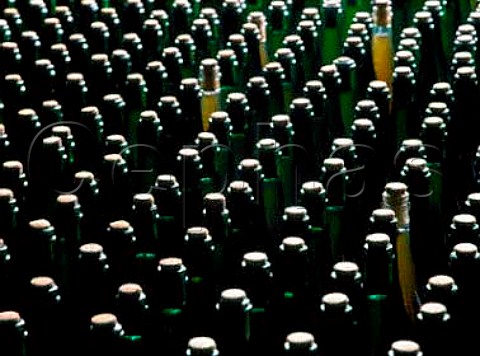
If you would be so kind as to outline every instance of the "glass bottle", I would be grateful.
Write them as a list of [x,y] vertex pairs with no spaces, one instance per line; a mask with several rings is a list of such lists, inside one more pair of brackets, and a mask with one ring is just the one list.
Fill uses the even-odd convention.
[[345,252],[344,230],[345,212],[346,186],[348,179],[344,161],[340,158],[326,158],[323,163],[322,170],[321,182],[325,188],[326,192],[326,228],[332,256],[334,262],[342,260]]
[[333,292],[322,295],[321,302],[319,307],[318,324],[316,331],[316,338],[320,338],[320,334],[324,336],[321,346],[324,350],[326,356],[335,354],[344,355],[348,355],[353,344],[358,346],[356,341],[358,325],[353,316],[353,308],[349,302],[349,298],[346,294],[337,292]]
[[416,316],[417,324],[417,338],[422,346],[422,351],[426,354],[431,354],[439,352],[444,352],[449,350],[453,347],[451,337],[452,333],[451,326],[451,317],[445,305],[438,302],[426,302],[421,305]]
[[108,223],[108,226],[105,230],[103,236],[95,239],[104,247],[106,253],[109,257],[109,264],[111,268],[111,275],[113,280],[112,285],[120,285],[135,280],[135,257],[137,252],[136,235],[133,227],[127,220],[116,220]]
[[409,194],[407,184],[399,182],[389,182],[385,185],[385,189],[382,195],[382,207],[393,210],[397,219],[397,235],[395,241],[395,248],[397,259],[397,268],[400,287],[405,310],[411,321],[414,321],[414,315],[418,301],[417,290],[416,271],[412,255],[412,250],[410,238]]
[[28,331],[26,327],[26,323],[22,316],[17,311],[4,311],[0,313],[0,324],[2,344],[2,347],[5,353],[14,356],[23,356],[27,355],[28,348],[27,345],[29,337]]
[[281,210],[284,205],[283,202],[283,193],[277,170],[277,157],[282,153],[278,150],[279,146],[279,143],[273,139],[266,138],[258,141],[256,145],[256,155],[263,169],[264,178],[261,184],[261,204],[265,218],[268,230],[271,235],[277,230],[277,223],[279,220]]
[[160,346],[171,355],[181,355],[183,350],[182,345],[185,345],[188,332],[186,320],[186,305],[187,301],[186,288],[188,280],[187,268],[185,266],[182,259],[174,257],[160,258],[156,272],[156,279],[153,287],[152,312],[156,321],[156,325],[150,331],[149,340],[149,344],[156,348]]
[[[51,277],[45,276],[38,276],[32,278],[29,283],[29,287],[26,294],[25,314],[25,318],[29,326],[29,344],[32,355],[40,355],[46,352],[53,355],[61,355],[66,350],[68,336],[65,329],[61,328],[66,326],[64,301],[61,294],[59,287]],[[54,342],[52,338],[61,337]]]
[[133,354],[144,355],[146,352],[146,337],[147,333],[146,329],[150,326],[149,313],[149,309],[148,299],[141,286],[136,283],[122,283],[119,287],[115,296],[114,309],[116,315],[124,330],[123,340],[123,352],[127,354]]
[[333,0],[324,0],[321,5],[322,30],[321,49],[321,61],[322,65],[328,65],[332,63],[334,59],[340,55],[343,34],[345,29],[344,27],[345,23],[344,12],[341,1]]
[[273,267],[274,274],[275,292],[273,299],[275,325],[277,335],[284,335],[299,330],[308,330],[312,325],[312,318],[309,312],[314,306],[313,289],[312,291],[313,283],[311,253],[310,249],[302,238],[291,236],[283,239],[277,251],[277,258]]
[[218,266],[216,262],[218,256],[216,247],[212,237],[207,228],[200,226],[188,227],[183,241],[182,250],[182,257],[189,269],[189,277],[187,285],[187,294],[190,299],[187,308],[187,313],[191,322],[190,331],[192,335],[207,335],[214,332],[213,327],[214,323],[209,319],[214,311],[214,302],[219,288],[218,279]]
[[392,12],[391,5],[386,1],[378,0],[374,2],[373,11],[372,45],[372,56],[374,67],[375,76],[377,80],[385,81],[391,88],[392,83],[393,65],[393,47],[392,24]]
[[200,225],[202,220],[202,187],[200,186],[203,173],[202,159],[198,150],[190,148],[184,148],[179,151],[177,156],[176,171],[175,175],[178,179],[180,184],[182,195],[182,225],[185,229],[191,226]]
[[222,290],[218,303],[216,305],[216,322],[215,339],[219,340],[219,349],[228,354],[240,356],[249,350],[251,316],[251,312],[253,307],[245,291],[237,288]]
[[217,60],[212,58],[208,58],[201,61],[199,72],[200,72],[200,79],[202,90],[202,99],[201,103],[202,111],[202,124],[204,132],[209,130],[209,123],[208,121],[213,112],[216,112],[220,110],[220,82],[221,78],[220,71]]
[[122,326],[119,322],[116,315],[111,313],[101,313],[99,314],[95,314],[90,318],[90,322],[88,336],[86,339],[87,343],[86,346],[87,352],[91,353],[92,355],[99,356],[107,352],[112,355],[120,355],[123,350],[124,344],[123,340],[125,333]]
[[274,283],[271,263],[266,253],[256,251],[246,253],[243,258],[239,272],[239,285],[249,296],[252,306],[250,313],[250,329],[249,346],[254,354],[260,354],[269,349],[272,341],[272,334],[269,330],[272,310],[272,290]]

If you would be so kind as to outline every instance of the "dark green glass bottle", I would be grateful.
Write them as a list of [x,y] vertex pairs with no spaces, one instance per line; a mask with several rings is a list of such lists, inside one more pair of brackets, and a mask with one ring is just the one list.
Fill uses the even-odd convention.
[[202,217],[202,187],[200,186],[203,173],[202,159],[198,150],[190,148],[183,148],[178,152],[176,165],[177,165],[175,174],[179,181],[183,198],[182,203],[183,214],[182,215],[182,225],[185,229],[191,226],[201,225]]
[[246,63],[246,74],[247,78],[255,76],[260,75],[263,65],[267,63],[266,53],[265,51],[264,42],[262,42],[262,34],[259,27],[255,24],[251,22],[245,22],[242,26],[240,32],[244,37],[247,49],[248,49],[248,55]]
[[460,67],[455,74],[452,83],[452,89],[454,94],[455,100],[452,110],[452,118],[449,125],[448,148],[452,155],[453,170],[457,173],[451,177],[453,192],[456,201],[461,201],[471,191],[472,187],[471,167],[469,161],[472,160],[479,143],[476,137],[472,134],[477,128],[477,123],[473,120],[469,119],[460,124],[461,117],[470,118],[476,113],[477,108],[474,104],[476,95],[478,91],[478,82],[474,67]]
[[434,354],[440,352],[447,352],[453,348],[452,340],[451,317],[445,305],[439,302],[426,302],[421,305],[416,317],[417,325],[416,331],[417,333],[417,338],[422,346],[422,351],[426,354]]
[[1,283],[5,286],[0,294],[0,304],[3,310],[9,310],[18,306],[18,276],[16,273],[14,264],[16,261],[12,260],[12,255],[9,246],[5,244],[4,240],[0,238],[0,279]]
[[341,260],[345,252],[344,230],[345,228],[344,224],[346,191],[346,186],[348,179],[344,162],[342,158],[326,158],[323,163],[321,181],[326,191],[326,225],[327,233],[330,244],[331,252],[334,262]]
[[220,9],[213,7],[209,7],[204,5],[200,10],[198,17],[201,18],[207,19],[209,23],[212,32],[212,36],[213,40],[220,44],[222,40],[221,34],[220,33],[223,29],[221,25],[220,18],[218,11]]
[[77,25],[75,24],[75,20],[72,11],[73,7],[69,4],[60,4],[56,8],[54,13],[57,18],[59,18],[62,24],[62,28],[64,29],[65,33],[66,36],[70,36],[75,30]]
[[[21,258],[26,263],[23,277],[28,281],[32,278],[39,275],[53,276],[58,277],[59,269],[59,243],[54,226],[47,219],[37,219],[29,221],[25,230],[25,234],[21,242],[22,246],[22,253]],[[25,249],[26,246],[30,246],[31,248]]]
[[299,180],[299,176],[300,174],[298,165],[295,164],[295,158],[299,153],[295,150],[293,125],[290,120],[290,115],[280,114],[272,116],[271,123],[271,135],[275,141],[279,142],[279,151],[281,151],[281,155],[278,160],[278,174],[280,178],[284,195],[284,204],[288,206],[293,205],[296,199],[297,188],[295,182]]
[[221,18],[221,24],[224,32],[223,37],[225,43],[231,34],[239,33],[243,22],[244,22],[244,7],[240,4],[234,1],[227,0],[222,2],[220,14]]
[[112,74],[113,86],[118,94],[123,92],[128,74],[132,72],[132,60],[131,56],[128,51],[120,47],[120,44],[119,47],[113,50],[111,54],[110,59],[112,66]]
[[100,203],[102,208],[101,215],[105,224],[109,222],[127,217],[130,210],[133,195],[131,189],[131,184],[129,176],[129,168],[126,160],[119,154],[108,154],[103,157],[101,173],[99,175]]
[[112,93],[113,88],[110,84],[112,80],[112,76],[113,70],[107,54],[103,53],[97,53],[92,55],[90,65],[90,70],[87,74],[87,79],[89,91],[89,102],[97,106],[101,104],[103,97],[108,94]]
[[94,106],[81,107],[79,119],[80,126],[76,125],[72,125],[72,127],[78,147],[77,155],[78,165],[83,170],[89,170],[95,173],[99,172],[101,161],[96,152],[103,150],[104,144],[104,123],[103,118],[98,107]]
[[275,288],[275,293],[273,299],[275,334],[274,340],[279,341],[283,336],[296,330],[307,330],[312,327],[312,317],[309,312],[314,308],[313,287],[314,286],[312,270],[312,252],[303,239],[291,236],[284,238],[277,251],[277,255],[273,268]]
[[16,116],[20,110],[26,107],[27,103],[27,89],[24,81],[20,75],[16,74],[7,74],[4,78],[2,85],[5,92],[3,96],[4,106],[4,115],[3,123],[8,130],[13,145],[13,139],[16,123]]
[[[19,40],[18,41],[18,48],[20,48],[21,57],[22,63],[22,68],[25,74],[21,74],[24,76],[30,74],[32,70],[35,61],[41,58],[41,47],[42,45],[38,34],[34,31],[29,30],[27,31],[23,31]],[[9,47],[14,50],[17,47],[16,42],[13,46],[11,42],[6,42],[3,46],[3,51],[8,50],[8,46]]]
[[[55,281],[51,277],[45,276],[39,276],[31,279],[29,285],[26,295],[25,318],[29,326],[29,345],[32,355],[40,355],[46,352],[53,355],[60,355],[65,351],[67,337],[66,330],[61,328],[66,326],[64,301],[59,288]],[[52,337],[63,337],[53,344]]]
[[156,254],[158,255],[161,250],[161,238],[158,225],[160,216],[159,216],[153,195],[149,193],[136,193],[133,198],[133,205],[131,215],[132,226],[135,230],[136,238],[136,247],[139,254]]
[[306,50],[304,42],[300,34],[291,34],[286,36],[285,36],[282,42],[282,47],[290,48],[295,55],[296,61],[297,63],[295,75],[298,83],[296,88],[304,86],[306,81],[315,78],[316,73],[312,73],[306,72],[306,68],[311,65],[310,59]]
[[51,61],[55,68],[57,81],[55,86],[56,90],[60,93],[65,86],[65,79],[67,75],[70,71],[70,67],[71,59],[68,49],[66,45],[62,43],[56,43],[50,47],[48,53]]
[[201,187],[202,195],[209,193],[219,191],[216,188],[217,182],[216,178],[218,177],[216,170],[216,165],[217,157],[219,152],[219,148],[218,141],[214,133],[202,131],[198,133],[197,137],[194,142],[197,150],[198,150],[202,160],[203,167],[203,171],[201,179],[202,185]]
[[20,218],[19,209],[14,193],[11,189],[7,188],[0,188],[0,213],[4,218],[0,222],[0,233],[5,243],[11,246],[15,246],[16,242],[16,235]]
[[327,124],[328,122],[329,142],[330,142],[335,138],[344,136],[345,130],[344,123],[344,119],[342,116],[340,101],[341,78],[338,69],[335,64],[322,65],[318,74],[318,79],[322,81],[325,87],[327,96],[326,106]]
[[125,332],[122,326],[119,322],[116,315],[109,313],[102,313],[98,314],[94,314],[90,319],[89,331],[85,341],[86,341],[86,351],[96,356],[100,356],[106,352],[116,356],[121,355],[124,350],[124,344],[123,339]]
[[[468,325],[468,322],[474,319],[478,316],[478,310],[475,306],[478,294],[474,277],[479,269],[480,256],[476,245],[471,243],[466,242],[455,245],[451,251],[448,258],[449,268],[449,273],[458,285],[459,300],[463,301],[459,305],[456,315],[456,325],[459,329],[456,333],[461,338],[473,336],[471,329],[462,325]],[[465,344],[460,345],[463,352],[472,348],[475,343],[469,337]]]
[[[212,236],[216,249],[218,268],[225,267],[221,270],[220,285],[223,286],[227,285],[230,274],[236,269],[234,251],[230,243],[232,229],[230,213],[227,207],[226,196],[222,193],[208,193],[204,196],[202,213],[203,217],[203,222],[202,226],[206,227]],[[228,255],[230,252],[231,256]]]
[[14,356],[26,356],[28,351],[27,342],[28,344],[29,335],[27,330],[25,321],[17,311],[4,311],[0,313],[0,324],[2,344],[2,348],[6,354]]
[[[62,97],[62,101],[64,109],[64,116],[69,117],[74,121],[78,121],[78,118],[82,109],[88,105],[88,98],[89,92],[83,73],[72,72],[67,74],[66,79],[65,87],[63,91]],[[85,60],[88,62],[89,58]]]
[[419,121],[419,115],[416,100],[413,94],[415,91],[416,82],[413,71],[410,67],[401,66],[394,69],[392,83],[392,120],[391,120],[393,128],[388,130],[395,133],[395,149],[399,148],[402,141],[409,137],[415,137],[421,124]]
[[257,142],[261,139],[266,137],[269,129],[269,124],[271,117],[269,113],[270,103],[270,94],[271,94],[269,86],[265,78],[261,76],[256,76],[248,79],[245,92],[251,109],[252,119],[249,129],[249,137],[251,137],[253,142]]
[[257,142],[256,147],[256,154],[260,163],[263,168],[263,172],[264,178],[261,183],[261,205],[263,209],[268,230],[271,235],[278,229],[277,223],[280,217],[281,211],[284,205],[283,191],[281,186],[281,182],[278,176],[277,166],[278,158],[282,153],[278,150],[280,144],[273,139],[265,138]]
[[276,0],[270,2],[266,10],[266,14],[268,21],[267,31],[268,45],[268,53],[271,58],[273,55],[281,46],[283,39],[288,33],[290,28],[291,20],[291,13],[286,1],[279,0],[281,1]]
[[233,152],[235,165],[239,164],[241,160],[252,153],[251,143],[249,142],[248,131],[251,124],[250,107],[246,95],[240,92],[233,92],[228,94],[225,106],[225,110],[231,119],[231,125],[232,123],[230,138],[230,146]]
[[310,100],[313,107],[313,117],[311,130],[312,136],[318,138],[313,141],[314,145],[312,156],[315,168],[313,173],[318,176],[320,173],[320,168],[323,160],[329,153],[331,138],[328,126],[328,114],[326,110],[327,96],[326,89],[321,80],[308,80],[303,89],[303,95]]
[[143,68],[145,64],[144,59],[144,47],[140,35],[135,32],[128,32],[123,35],[122,39],[121,48],[125,49],[129,53],[131,57],[132,65],[132,72],[140,72]]
[[165,94],[167,89],[166,87],[168,76],[166,69],[161,61],[155,60],[147,63],[144,73],[147,89],[147,109],[156,109],[159,99]]
[[253,307],[245,291],[236,287],[231,289],[226,289],[222,291],[218,302],[216,305],[216,322],[215,339],[219,340],[219,348],[225,353],[231,355],[242,355],[248,352],[251,330],[251,312]]
[[32,155],[28,158],[35,161],[29,163],[29,178],[31,189],[31,214],[49,217],[51,216],[55,200],[59,192],[66,192],[68,179],[66,175],[67,161],[67,157],[66,152],[60,137],[56,136],[51,136],[43,139],[42,143],[41,150],[37,156]]
[[140,284],[134,283],[124,283],[120,285],[115,296],[115,304],[114,311],[124,330],[122,343],[123,348],[122,353],[129,355],[145,355],[147,350],[146,340],[150,320],[148,299]]
[[36,111],[30,108],[21,108],[16,114],[16,122],[8,127],[11,134],[12,145],[15,153],[15,158],[24,162],[32,159],[32,152],[30,152],[30,147],[34,143],[41,128],[41,124]]
[[164,33],[162,27],[157,19],[146,19],[143,23],[141,33],[141,37],[142,43],[144,47],[144,60],[148,63],[157,60],[160,56],[162,52],[163,48]]
[[7,22],[2,25],[2,41],[9,41],[12,39],[16,39],[20,38],[20,34],[24,29],[24,25],[22,16],[19,10],[15,7],[8,7],[3,10],[3,19]]
[[354,318],[353,309],[349,302],[349,298],[345,293],[332,292],[322,295],[321,302],[319,307],[318,324],[315,330],[316,339],[323,337],[320,347],[324,350],[324,355],[347,355],[354,351],[350,350],[353,346],[358,347],[358,325]]
[[[77,196],[73,194],[59,194],[52,214],[52,220],[56,233],[58,241],[59,256],[61,265],[60,274],[57,278],[62,287],[66,289],[70,287],[74,260],[79,247],[87,240],[87,236],[83,236],[82,223],[83,216],[82,207]],[[89,240],[92,237],[88,236]]]
[[200,86],[199,80],[196,78],[184,78],[181,83],[178,98],[185,124],[179,134],[179,142],[183,145],[187,145],[192,143],[200,132],[203,131],[202,122],[202,113],[201,104],[203,93]]
[[54,124],[59,124],[63,119],[63,112],[61,104],[56,100],[46,100],[41,103],[41,107],[39,113],[40,120],[43,126],[51,126],[53,131]]
[[155,323],[149,331],[149,345],[156,348],[160,347],[172,355],[181,355],[183,350],[183,346],[187,341],[187,333],[186,312],[187,294],[186,296],[188,278],[187,269],[180,258],[168,257],[160,260],[156,271],[156,278],[153,288],[152,311]]
[[92,54],[96,54],[103,53],[107,54],[111,52],[110,46],[111,38],[109,27],[105,23],[100,21],[96,21],[91,23],[87,36],[91,49]]
[[368,211],[373,210],[376,206],[376,200],[373,196],[378,196],[381,192],[381,190],[385,183],[385,164],[381,157],[381,153],[377,153],[380,148],[377,128],[370,119],[360,119],[353,120],[352,131],[352,137],[358,157],[358,163],[363,165],[364,171],[359,173],[363,178],[363,198]]
[[464,202],[464,206],[465,212],[472,215],[478,220],[480,216],[479,212],[479,208],[480,194],[477,193],[479,192],[473,192],[468,195],[466,201]]
[[250,313],[250,329],[249,346],[252,354],[260,355],[270,349],[270,346],[273,341],[272,334],[269,330],[269,326],[271,322],[272,304],[272,289],[274,285],[272,270],[272,266],[266,254],[262,252],[249,252],[244,255],[239,272],[238,282],[241,287],[249,296],[252,306]]
[[345,25],[344,10],[340,1],[323,1],[321,6],[322,20],[323,18],[322,24],[321,61],[322,65],[327,65],[332,63],[335,58],[337,58],[340,54],[342,40],[345,30]]
[[22,55],[19,48],[18,44],[15,42],[4,42],[0,44],[0,57],[4,65],[1,72],[3,76],[8,74],[12,74],[19,73],[21,69],[22,59]]
[[113,280],[112,285],[120,285],[135,280],[135,257],[137,250],[137,248],[135,232],[131,224],[125,220],[116,220],[109,223],[102,237],[96,238],[105,249],[106,254],[109,256],[109,264],[111,268],[111,275]]
[[189,33],[185,34],[178,35],[174,42],[176,47],[179,49],[182,55],[183,67],[182,69],[183,71],[182,77],[185,78],[195,77],[197,76],[196,53],[197,48],[194,39]]
[[227,206],[229,210],[232,223],[231,239],[232,250],[237,258],[236,266],[240,265],[241,257],[249,251],[256,250],[264,251],[269,245],[268,237],[265,231],[265,223],[262,217],[258,200],[254,195],[253,189],[247,181],[239,180],[232,180],[229,185],[226,192]]
[[0,164],[3,165],[3,163],[9,160],[12,156],[11,148],[11,144],[8,133],[6,131],[5,126],[4,124],[0,124]]
[[214,43],[213,34],[209,21],[206,19],[201,18],[197,18],[192,21],[191,33],[195,44],[196,51],[195,56],[197,63],[206,58],[211,58],[215,52],[216,54],[216,44]]
[[91,54],[90,48],[86,38],[83,33],[75,33],[70,35],[66,43],[71,56],[71,61],[70,68],[72,72],[85,73],[87,72],[88,65]]
[[248,75],[247,68],[246,64],[248,59],[248,48],[243,35],[239,33],[233,33],[228,37],[228,41],[226,43],[226,48],[234,50],[237,59],[239,64],[240,80],[242,87],[244,87],[248,81]]
[[[373,212],[371,220],[371,233],[367,236],[362,261],[365,277],[364,282],[366,294],[366,310],[363,316],[368,329],[367,351],[375,354],[380,354],[388,349],[388,345],[395,340],[412,337],[412,328],[404,308],[401,294],[397,255],[396,251],[395,220],[393,211],[386,209],[378,209]],[[393,218],[390,222],[386,220]]]
[[[54,99],[60,97],[55,91],[56,74],[55,69],[52,63],[49,59],[40,59],[35,61],[35,66],[33,72],[32,78],[27,82],[27,86],[29,86],[31,96],[34,102],[35,108],[39,108],[42,102],[46,100]],[[43,83],[40,89],[39,83]]]
[[189,317],[190,322],[189,333],[196,335],[207,335],[214,332],[213,327],[214,323],[209,319],[214,311],[214,303],[218,290],[217,278],[219,272],[216,268],[215,262],[216,258],[216,247],[212,237],[207,228],[200,226],[195,226],[187,229],[182,246],[182,251],[183,259],[189,270],[189,278],[187,284],[187,293],[189,300],[186,311]]
[[72,281],[71,297],[68,303],[76,306],[71,315],[74,319],[73,328],[77,332],[80,339],[87,337],[88,333],[88,320],[97,313],[101,313],[102,310],[109,310],[110,303],[113,290],[110,281],[110,267],[108,263],[108,259],[101,245],[94,243],[88,243],[81,246],[78,250],[78,254],[76,258],[74,275]]
[[[77,148],[75,139],[72,133],[71,126],[58,124],[52,127],[52,135],[60,137],[65,148],[65,152],[67,156],[66,169],[65,174],[68,179],[72,178],[73,173],[77,171],[78,166],[77,155]],[[70,185],[67,184],[66,186],[68,189]]]

